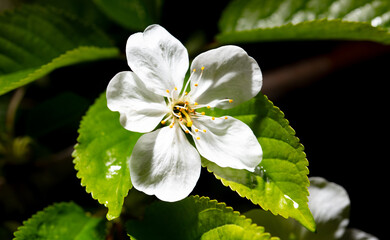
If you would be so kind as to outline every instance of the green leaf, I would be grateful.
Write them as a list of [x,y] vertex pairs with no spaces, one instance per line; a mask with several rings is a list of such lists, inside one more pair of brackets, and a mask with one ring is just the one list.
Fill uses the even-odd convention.
[[181,201],[172,203],[164,202],[157,202],[151,205],[146,211],[144,218],[140,221],[132,220],[126,223],[128,232],[134,239],[178,239],[182,240],[211,239],[216,240],[220,239],[231,240],[238,239],[242,240],[247,239],[258,240],[279,239],[277,238],[271,238],[269,233],[265,233],[263,228],[251,223],[251,220],[246,218],[224,204],[208,198],[195,196],[196,197],[189,197]]
[[162,5],[163,0],[93,0],[100,9],[109,17],[118,23],[127,28],[131,30],[144,30],[147,26],[152,24],[158,22],[160,16],[160,12]]
[[81,179],[82,186],[86,186],[86,191],[92,194],[92,197],[108,208],[107,219],[112,220],[120,215],[124,200],[132,186],[129,173],[128,163],[133,147],[141,134],[128,131],[123,128],[119,122],[119,113],[112,112],[107,108],[105,94],[102,94],[90,108],[84,117],[80,125],[79,132],[78,142],[73,153],[75,168],[78,172],[77,177]]
[[58,68],[83,62],[115,57],[119,54],[118,49],[114,47],[109,39],[101,32],[92,26],[83,23],[54,9],[48,9],[35,6],[25,6],[14,11],[8,11],[0,14],[0,95],[31,82],[45,75]]
[[252,0],[235,0],[225,9],[219,23],[221,32],[217,37],[222,43],[288,40],[317,39],[332,39],[365,40],[375,41],[383,43],[390,43],[390,36],[389,32],[390,22],[390,2],[386,0],[350,0],[346,1],[338,0]]
[[103,219],[89,216],[84,211],[84,210],[74,203],[59,203],[49,207],[39,212],[23,223],[23,226],[19,227],[15,234],[14,240],[30,240],[35,239],[46,240],[44,239],[51,240],[55,239],[62,240],[86,240],[105,239],[105,224]]
[[296,219],[304,226],[311,231],[315,231],[315,223],[312,215],[308,207],[308,189],[309,181],[307,176],[308,172],[308,162],[302,146],[299,142],[299,139],[295,137],[295,132],[289,125],[288,121],[284,118],[284,114],[277,108],[263,95],[259,94],[256,99],[250,101],[228,111],[214,110],[211,114],[219,115],[223,112],[224,114],[233,116],[245,122],[251,127],[258,139],[263,149],[263,159],[259,166],[252,172],[229,168],[223,168],[205,159],[202,159],[202,165],[207,167],[224,185],[229,187],[243,197],[247,198],[264,209],[280,215],[286,218],[291,217]]

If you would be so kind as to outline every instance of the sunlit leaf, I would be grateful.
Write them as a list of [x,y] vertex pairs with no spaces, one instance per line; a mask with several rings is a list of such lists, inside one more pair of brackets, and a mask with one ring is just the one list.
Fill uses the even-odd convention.
[[308,189],[309,181],[307,175],[309,171],[307,170],[308,163],[303,148],[295,134],[294,130],[290,127],[288,121],[284,118],[284,114],[277,108],[263,95],[259,94],[257,98],[229,111],[222,111],[216,110],[210,113],[217,115],[224,112],[224,114],[233,116],[245,122],[251,127],[258,139],[263,149],[263,160],[254,172],[229,168],[222,168],[215,164],[205,159],[202,160],[202,164],[227,186],[238,193],[241,197],[246,197],[254,203],[259,205],[264,209],[280,215],[286,218],[290,217],[294,218],[311,231],[315,231],[315,224],[311,213],[308,207]]
[[75,168],[78,172],[77,177],[81,179],[81,184],[86,187],[86,191],[91,193],[93,198],[108,207],[107,219],[112,220],[120,215],[124,199],[132,187],[128,163],[133,147],[141,134],[126,131],[119,123],[119,114],[111,111],[107,108],[105,94],[103,94],[90,108],[80,124],[78,142],[75,148],[74,157]]
[[129,234],[136,239],[171,239],[190,240],[201,239],[226,240],[245,239],[258,240],[279,239],[277,238],[271,238],[270,234],[265,232],[263,227],[252,224],[251,220],[246,218],[224,204],[208,198],[194,196],[196,197],[189,197],[181,201],[172,203],[164,202],[157,202],[151,205],[146,211],[144,218],[139,221],[132,220],[127,223],[127,229]]

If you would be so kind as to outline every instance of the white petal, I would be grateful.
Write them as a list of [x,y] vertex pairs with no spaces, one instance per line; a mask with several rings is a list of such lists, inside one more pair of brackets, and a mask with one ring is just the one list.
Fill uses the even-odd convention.
[[187,51],[180,41],[178,40],[162,27],[158,25],[151,25],[142,33],[137,33],[130,36],[127,42],[126,49],[127,60],[130,67],[144,82],[151,90],[163,96],[167,96],[166,90],[172,91],[176,87],[180,90],[184,81],[184,77],[188,69],[189,63]]
[[128,71],[126,72],[121,72],[114,76],[108,85],[106,95],[108,108],[113,111],[118,111],[120,114],[120,122],[122,126],[128,130],[136,132],[150,132],[156,127],[169,110],[166,105],[164,98],[161,96],[149,91],[144,84],[133,72]]
[[139,139],[135,146],[130,159],[130,174],[133,186],[137,189],[150,195],[154,195],[164,201],[178,201],[188,196],[195,186],[200,175],[201,165],[200,157],[197,151],[188,141],[184,133],[177,124],[173,128],[165,127],[144,135]]
[[343,240],[379,240],[378,238],[372,235],[362,231],[358,229],[347,229],[346,233],[345,234],[342,239]]
[[312,233],[300,226],[300,233],[298,238],[304,240],[316,239],[320,240],[339,239],[343,236],[346,230],[349,220],[350,199],[345,189],[340,185],[330,182],[323,178],[317,177],[311,177],[309,190],[310,194],[308,204],[317,225],[317,233]]
[[[194,100],[200,104],[214,106],[225,109],[233,107],[256,96],[262,87],[262,74],[259,66],[256,61],[245,52],[242,48],[235,46],[224,46],[219,48],[208,51],[197,56],[192,63],[191,70],[196,69],[191,81],[191,95]],[[219,101],[224,99],[233,99],[232,103]],[[200,69],[204,67],[203,73]]]
[[[222,167],[229,167],[237,169],[246,169],[250,171],[254,171],[255,167],[258,166],[262,159],[262,150],[258,141],[250,128],[242,122],[232,117],[222,118],[215,118],[215,120],[207,116],[207,117],[195,119],[193,121],[192,133],[194,134],[194,140],[199,153],[208,160],[214,162]],[[195,128],[199,128],[199,132],[196,132]],[[198,137],[201,139],[196,139]]]

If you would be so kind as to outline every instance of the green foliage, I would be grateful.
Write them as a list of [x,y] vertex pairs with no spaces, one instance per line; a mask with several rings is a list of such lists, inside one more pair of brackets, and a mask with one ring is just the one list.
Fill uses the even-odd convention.
[[100,9],[109,17],[115,21],[119,24],[129,29],[143,31],[147,26],[152,24],[158,22],[160,11],[162,4],[162,0],[93,0]]
[[92,194],[92,197],[108,208],[107,219],[112,220],[120,215],[124,199],[132,187],[128,165],[128,161],[130,157],[133,147],[141,134],[126,131],[119,123],[119,114],[112,112],[107,108],[105,93],[90,108],[81,123],[79,130],[78,144],[76,146],[73,155],[75,157],[74,161],[76,170],[78,170],[77,177],[81,179],[81,184],[86,187],[86,191]]
[[[280,215],[286,218],[290,217],[294,218],[311,231],[315,231],[315,223],[307,204],[308,189],[309,182],[307,175],[309,172],[307,168],[308,162],[303,151],[303,146],[299,143],[299,139],[295,137],[295,132],[289,125],[288,121],[284,118],[284,114],[277,108],[263,95],[259,94],[256,100],[252,100],[229,111],[224,114],[229,114],[249,124],[257,137],[263,149],[263,160],[253,173],[248,171],[228,168],[222,168],[204,158],[201,163],[209,169],[224,185],[229,187],[243,197],[250,199],[253,203],[258,204],[264,209]],[[219,115],[222,111],[216,110],[212,114]]]
[[33,81],[45,75],[58,68],[78,63],[100,59],[116,57],[119,51],[115,48],[107,37],[101,32],[95,28],[84,23],[57,10],[44,8],[36,6],[25,6],[13,11],[8,11],[0,14],[0,95]]
[[23,226],[19,227],[17,233],[16,231],[14,240],[32,240],[36,239],[43,240],[92,240],[105,239],[105,224],[103,219],[89,216],[84,212],[84,210],[74,203],[60,203],[49,207],[39,212],[23,223]]
[[386,0],[351,0],[347,1],[337,0],[252,0],[235,0],[229,4],[224,12],[219,24],[221,32],[218,38],[221,42],[247,42],[264,41],[314,39],[340,39],[367,40],[385,43],[390,43],[390,36],[389,32],[390,22],[390,2]]
[[182,240],[209,239],[217,240],[220,239],[232,240],[237,239],[249,239],[258,240],[279,239],[277,238],[271,238],[269,233],[265,233],[263,228],[251,223],[251,220],[246,218],[224,204],[208,198],[195,196],[196,197],[189,197],[181,201],[173,203],[163,202],[157,202],[151,205],[146,211],[144,218],[139,221],[132,220],[127,223],[128,233],[136,239],[178,239]]

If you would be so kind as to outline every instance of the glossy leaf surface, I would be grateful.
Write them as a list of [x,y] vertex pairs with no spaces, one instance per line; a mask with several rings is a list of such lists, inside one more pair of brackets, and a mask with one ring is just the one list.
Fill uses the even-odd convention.
[[320,39],[337,39],[360,40],[367,40],[385,43],[390,43],[390,36],[389,32],[390,22],[390,2],[386,0],[309,0],[236,0],[228,5],[223,14],[219,24],[221,32],[218,36],[219,40],[224,43],[285,40]]
[[124,199],[132,187],[128,163],[133,147],[141,134],[130,132],[124,129],[119,122],[119,114],[115,112],[111,112],[107,107],[105,94],[103,94],[90,108],[80,124],[78,143],[73,154],[74,158],[75,168],[78,172],[77,177],[81,179],[81,184],[86,187],[86,191],[92,194],[92,197],[108,208],[107,219],[112,220],[120,215]]
[[246,197],[254,203],[259,205],[264,209],[280,215],[286,218],[290,217],[294,218],[311,231],[315,231],[315,225],[313,217],[308,207],[308,191],[309,181],[307,175],[309,172],[307,168],[308,164],[303,148],[295,134],[294,130],[290,127],[288,121],[284,118],[284,114],[277,108],[263,95],[259,94],[257,98],[237,107],[227,111],[216,110],[210,114],[218,115],[223,114],[233,116],[247,123],[252,128],[262,147],[263,151],[263,160],[254,172],[221,167],[203,158],[202,164],[227,186],[238,193],[241,197]]

